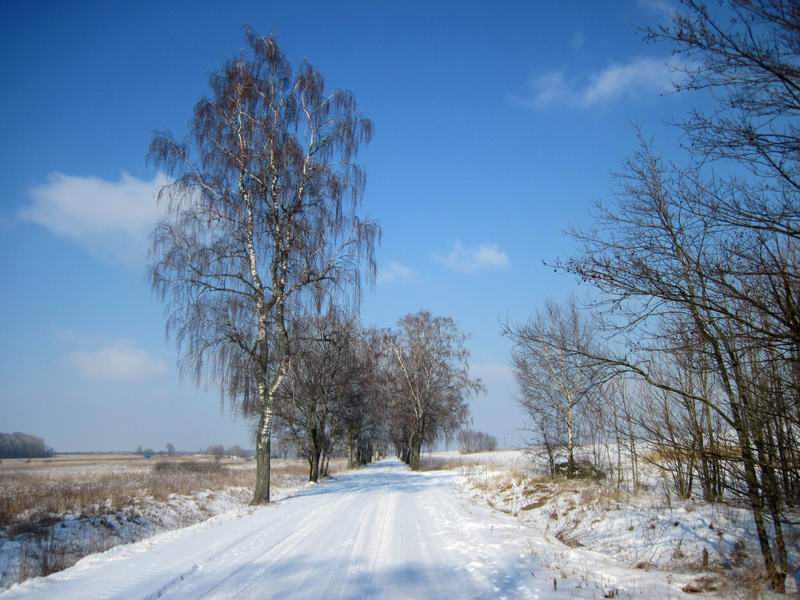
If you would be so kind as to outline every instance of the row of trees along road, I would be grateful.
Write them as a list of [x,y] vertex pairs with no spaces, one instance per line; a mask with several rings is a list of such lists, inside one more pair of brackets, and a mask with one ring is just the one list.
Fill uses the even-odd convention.
[[396,331],[363,329],[357,319],[362,279],[375,280],[374,249],[381,233],[377,224],[359,215],[366,174],[355,162],[359,148],[370,141],[373,123],[359,112],[352,92],[326,91],[322,75],[307,62],[294,71],[272,37],[264,38],[247,29],[248,51],[229,61],[210,77],[210,95],[196,104],[186,140],[180,142],[167,132],[155,135],[148,156],[173,179],[158,195],[166,214],[153,233],[151,279],[153,288],[167,306],[167,331],[177,342],[182,370],[197,380],[218,382],[225,399],[255,420],[256,478],[253,504],[270,501],[270,446],[274,431],[290,441],[308,458],[311,481],[325,475],[331,454],[344,449],[351,465],[363,464],[392,443],[400,456],[415,469],[419,467],[422,444],[450,437],[468,420],[467,396],[480,389],[480,382],[469,376],[465,339],[451,319],[422,312],[402,318]]
[[293,328],[293,350],[289,373],[279,390],[277,413],[282,436],[289,438],[309,461],[309,480],[314,481],[327,474],[329,457],[336,451],[338,442],[345,441],[348,466],[352,467],[365,464],[370,461],[375,451],[381,449],[381,402],[375,391],[374,368],[371,353],[372,341],[369,332],[362,331],[351,321],[345,321],[333,312],[322,316],[307,318],[296,322]]
[[414,469],[419,469],[422,444],[433,445],[441,439],[451,440],[469,419],[467,397],[481,389],[480,381],[469,376],[465,338],[451,318],[433,316],[425,311],[403,317],[395,330],[365,328],[333,311],[322,315],[304,316],[292,325],[290,368],[276,396],[277,427],[281,437],[289,440],[309,462],[309,479],[315,481],[327,474],[328,460],[334,453],[347,455],[349,467],[363,465],[393,446],[398,456]]
[[[546,443],[566,436],[571,470],[576,418],[584,431],[594,435],[603,430],[632,456],[634,467],[642,451],[672,479],[676,493],[685,498],[699,492],[707,501],[727,501],[751,509],[770,588],[783,593],[788,566],[784,529],[800,505],[800,274],[800,134],[800,5],[787,0],[729,0],[714,6],[686,0],[669,25],[646,33],[650,40],[670,43],[686,66],[677,83],[684,90],[711,90],[717,105],[711,115],[693,112],[682,125],[689,148],[690,164],[681,167],[664,161],[646,141],[618,177],[617,202],[597,207],[594,227],[572,232],[580,250],[555,266],[588,282],[596,292],[590,302],[591,323],[572,305],[547,304],[529,323],[506,328],[515,345],[515,365],[524,403]],[[725,177],[714,172],[713,165],[722,166]]]

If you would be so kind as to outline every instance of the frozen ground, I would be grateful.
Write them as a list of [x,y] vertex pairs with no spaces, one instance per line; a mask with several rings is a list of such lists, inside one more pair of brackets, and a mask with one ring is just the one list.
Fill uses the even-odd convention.
[[435,461],[445,461],[449,467],[467,466],[475,464],[479,464],[483,465],[492,464],[500,465],[517,468],[524,470],[532,469],[534,466],[523,450],[517,449],[504,449],[500,450],[462,454],[455,450],[445,451],[437,451],[424,453],[425,458]]
[[553,592],[553,574],[543,570],[516,518],[477,503],[457,489],[455,472],[412,473],[396,460],[386,460],[361,470],[343,474],[328,482],[305,490],[267,507],[220,516],[198,525],[158,535],[141,542],[87,557],[66,571],[16,585],[0,597],[11,598],[250,598],[498,598],[603,597],[604,591],[595,586],[559,580],[557,592]]

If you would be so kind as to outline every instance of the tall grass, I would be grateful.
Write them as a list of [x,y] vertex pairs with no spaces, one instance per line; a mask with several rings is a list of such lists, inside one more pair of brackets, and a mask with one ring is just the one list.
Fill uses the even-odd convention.
[[[27,468],[21,463],[14,468],[0,471],[0,527],[8,528],[6,535],[31,530],[46,528],[56,516],[67,513],[104,514],[129,507],[142,497],[163,501],[173,494],[186,495],[203,490],[219,490],[231,487],[253,487],[255,482],[255,464],[251,462],[226,463],[207,460],[166,460],[150,463],[136,463],[94,471],[90,462],[84,470],[52,468]],[[272,464],[272,484],[278,487],[296,487],[307,481],[308,467],[302,460],[275,460]],[[331,472],[342,470],[344,461],[331,461]]]

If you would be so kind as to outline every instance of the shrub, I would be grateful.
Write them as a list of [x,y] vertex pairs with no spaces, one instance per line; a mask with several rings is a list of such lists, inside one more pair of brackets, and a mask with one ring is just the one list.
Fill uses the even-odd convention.
[[158,473],[220,473],[225,469],[221,463],[217,462],[193,461],[158,461],[153,466],[153,470]]
[[225,455],[225,448],[221,443],[216,445],[208,446],[207,453],[217,459],[222,459]]

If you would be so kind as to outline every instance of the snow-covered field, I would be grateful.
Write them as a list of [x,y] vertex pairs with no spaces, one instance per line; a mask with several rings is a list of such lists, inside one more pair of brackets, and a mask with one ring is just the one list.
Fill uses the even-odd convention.
[[467,454],[461,454],[457,451],[437,451],[425,453],[425,458],[432,462],[440,462],[445,463],[445,466],[452,467],[468,466],[477,464],[484,465],[493,464],[508,467],[513,467],[525,470],[534,468],[530,460],[525,454],[523,450],[515,449],[504,449],[488,452],[479,452]]

